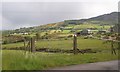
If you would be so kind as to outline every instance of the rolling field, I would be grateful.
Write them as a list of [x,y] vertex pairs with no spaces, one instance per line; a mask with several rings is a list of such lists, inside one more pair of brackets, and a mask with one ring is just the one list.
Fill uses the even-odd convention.
[[82,24],[78,25],[69,25],[66,27],[64,28],[68,29],[66,28],[71,29],[69,28],[73,29],[71,28],[76,29],[81,29],[92,28],[101,29],[102,28],[106,30],[107,29],[108,29],[113,25],[109,26],[111,25],[107,25],[101,26],[97,24]]
[[[29,52],[26,52],[22,50],[2,50],[2,69],[5,70],[40,70],[49,69],[51,68],[65,66],[70,65],[83,64],[97,62],[105,61],[116,60],[118,59],[118,51],[117,53],[118,49],[117,51],[116,49],[117,55],[112,55],[111,52],[111,44],[109,43],[103,43],[106,41],[96,39],[88,38],[89,39],[84,39],[84,37],[78,37],[77,40],[77,48],[82,49],[93,49],[91,50],[97,52],[95,53],[85,53],[83,54],[79,53],[75,55],[72,53],[59,53],[41,52],[37,52],[33,53]],[[48,32],[44,32],[40,33],[41,36],[45,36],[44,35],[48,36],[48,39],[41,39],[38,41],[36,41],[35,45],[36,49],[45,48],[51,49],[72,50],[73,48],[73,39],[72,37],[68,37],[69,35],[73,35],[70,31],[72,30],[62,30],[64,31],[58,30],[49,30]],[[10,49],[11,48],[17,48],[25,46],[23,42],[17,42],[15,43],[4,44],[3,43],[2,48]],[[87,28],[88,25],[84,26],[79,26],[73,27],[77,29]],[[31,35],[21,35],[24,36],[31,36],[29,37],[35,36],[35,33]],[[100,28],[102,27],[90,25],[92,26],[88,26],[93,28],[95,27]],[[92,30],[93,32],[97,32],[99,30]],[[70,28],[74,28],[71,26],[67,27]],[[105,29],[109,28],[106,25]],[[77,32],[82,31],[80,30],[76,30]],[[52,38],[49,38],[50,37]]]

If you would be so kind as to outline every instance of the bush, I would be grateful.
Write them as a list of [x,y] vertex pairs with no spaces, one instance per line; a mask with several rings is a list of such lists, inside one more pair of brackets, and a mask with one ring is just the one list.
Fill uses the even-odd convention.
[[7,40],[3,41],[2,45],[3,44],[8,44],[9,42],[10,41]]
[[74,36],[73,35],[69,35],[66,37],[70,38]]
[[30,40],[32,38],[29,36],[24,37],[25,40]]
[[38,33],[36,33],[36,39],[39,40],[40,38],[40,34]]
[[23,39],[25,39],[21,36],[10,35],[10,36],[3,37],[3,41],[2,39],[3,43],[3,44],[14,43],[19,42],[23,42]]
[[66,37],[65,40],[68,40]]

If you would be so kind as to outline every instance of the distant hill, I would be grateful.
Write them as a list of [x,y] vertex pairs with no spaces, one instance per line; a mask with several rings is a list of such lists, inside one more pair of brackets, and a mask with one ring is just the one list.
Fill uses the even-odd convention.
[[102,15],[95,17],[94,17],[87,19],[73,20],[65,20],[61,22],[46,24],[47,25],[43,25],[32,27],[26,28],[22,28],[10,31],[13,32],[33,32],[44,31],[54,29],[63,29],[68,26],[70,25],[75,26],[73,25],[87,24],[92,24],[107,25],[113,25],[118,24],[118,12],[113,12],[111,13]]
[[94,17],[87,19],[85,19],[79,20],[83,22],[88,21],[88,22],[93,21],[97,21],[101,22],[99,21],[104,22],[108,24],[114,24],[112,25],[117,24],[118,20],[118,12],[111,12],[113,13],[101,15],[96,17]]
[[[118,12],[111,12],[113,13],[101,15],[96,17],[94,17],[87,19],[73,20],[68,20],[66,21],[76,24],[81,24],[82,22],[82,24],[86,23],[99,24],[103,24],[112,25],[117,24],[118,20]],[[69,24],[70,24],[71,23],[69,23]]]
[[[73,20],[65,20],[62,22],[54,23],[54,25],[53,23],[54,27],[62,26],[66,26],[70,24],[74,25],[79,24],[83,24],[87,23],[90,24],[88,23],[95,24],[103,24],[107,25],[105,24],[109,25],[113,25],[118,24],[118,12],[113,12],[109,14],[99,15],[101,16],[94,17],[87,19]],[[46,25],[51,25],[49,24],[48,24]],[[44,26],[46,26],[45,24]]]

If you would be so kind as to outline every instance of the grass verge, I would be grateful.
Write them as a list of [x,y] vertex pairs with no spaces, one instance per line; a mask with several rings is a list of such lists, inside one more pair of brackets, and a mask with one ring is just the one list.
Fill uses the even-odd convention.
[[3,64],[1,65],[3,65],[2,69],[5,70],[42,70],[56,67],[63,66],[71,65],[80,64],[90,63],[97,62],[105,61],[116,60],[118,59],[118,55],[112,55],[110,51],[102,52],[94,53],[78,54],[77,55],[62,53],[45,53],[41,52],[31,53],[27,53],[29,52],[25,53],[24,51],[16,50],[18,51],[14,50],[3,50],[2,62]]

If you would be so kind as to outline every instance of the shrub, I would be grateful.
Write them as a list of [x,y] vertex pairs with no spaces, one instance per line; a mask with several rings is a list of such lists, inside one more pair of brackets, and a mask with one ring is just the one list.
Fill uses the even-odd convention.
[[67,36],[68,38],[73,37],[73,35],[69,35]]

